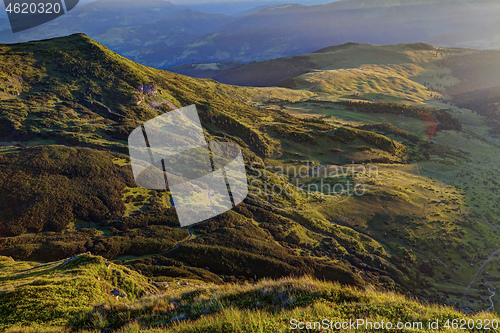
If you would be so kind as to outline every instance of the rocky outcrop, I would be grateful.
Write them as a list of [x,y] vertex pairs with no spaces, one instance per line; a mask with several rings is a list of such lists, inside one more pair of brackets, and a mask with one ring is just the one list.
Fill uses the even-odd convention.
[[125,298],[127,297],[127,294],[124,292],[119,291],[121,290],[115,289],[114,290],[110,292],[110,295],[118,297]]
[[156,85],[152,84],[143,84],[145,85],[140,85],[136,88],[140,91],[139,92],[147,95],[151,95],[155,96],[158,95],[158,91]]

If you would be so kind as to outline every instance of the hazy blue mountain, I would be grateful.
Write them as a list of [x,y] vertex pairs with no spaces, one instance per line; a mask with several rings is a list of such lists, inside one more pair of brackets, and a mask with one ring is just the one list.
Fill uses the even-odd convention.
[[242,17],[256,13],[264,9],[279,6],[276,4],[272,5],[262,5],[238,12],[234,14],[232,14],[232,16],[237,17]]
[[311,6],[289,5],[267,8],[260,11],[240,18],[223,26],[216,32],[190,40],[176,46],[156,49],[142,49],[134,60],[156,66],[163,67],[196,62],[213,62],[236,61],[244,62],[259,61],[311,52],[327,46],[349,42],[381,44],[390,44],[435,41],[436,37],[455,33],[457,40],[449,44],[442,38],[442,44],[452,46],[461,42],[460,32],[480,29],[495,23],[500,9],[500,3],[489,0],[466,1],[462,0],[446,0],[442,1],[430,0],[345,0],[323,5]]
[[237,62],[218,62],[214,63],[194,63],[175,66],[164,68],[164,70],[185,75],[192,77],[199,78],[215,78],[220,81],[217,77],[219,74],[229,72],[234,73],[236,72],[231,71],[240,67],[244,67],[247,65]]
[[[11,33],[6,20],[0,22],[0,42],[9,43],[48,38],[82,32],[123,55],[145,65],[161,68],[193,63],[249,62],[266,60],[303,54],[329,46],[350,42],[380,44],[393,44],[415,42],[428,42],[434,45],[482,48],[500,48],[500,24],[498,20],[500,2],[492,0],[346,0],[320,5],[308,6],[293,4],[247,10],[233,16],[198,12],[165,0],[98,0],[91,3],[78,6],[75,10],[45,25],[16,34]],[[210,4],[197,4],[192,7],[198,9]],[[213,10],[222,4],[211,4]]]
[[[146,48],[151,49],[179,44],[213,31],[225,24],[232,22],[235,18],[225,15],[196,12],[185,6],[162,0],[146,0],[142,1],[128,0],[99,0],[78,6],[75,10],[47,24],[23,32],[12,34],[7,18],[0,19],[0,41],[6,43],[12,43],[43,39],[83,32],[121,54],[133,58],[138,51]],[[164,56],[163,51],[159,50],[160,55]]]
[[95,35],[94,38],[116,52],[120,53],[128,57],[134,58],[137,53],[144,48],[152,49],[164,46],[172,46],[197,37],[204,35],[209,31],[213,31],[225,24],[235,20],[230,16],[219,14],[210,14],[193,11],[189,9],[178,12],[172,17],[166,17],[156,21],[150,22],[135,26],[112,28],[106,30],[101,33]]
[[92,36],[101,33],[107,29],[114,28],[134,26],[172,16],[187,8],[168,1],[160,0],[144,0],[140,1],[130,0],[99,0],[88,4],[80,5],[70,12],[53,21],[35,28],[24,31],[19,33],[13,34],[9,28],[0,32],[0,41],[4,43],[44,39],[76,33],[85,33]]

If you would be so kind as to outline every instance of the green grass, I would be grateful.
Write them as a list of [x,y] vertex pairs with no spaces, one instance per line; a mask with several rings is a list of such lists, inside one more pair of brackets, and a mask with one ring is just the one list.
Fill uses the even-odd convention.
[[[58,260],[89,250],[154,279],[171,282],[173,278],[219,283],[307,275],[330,281],[341,281],[361,287],[368,285],[426,296],[432,302],[458,305],[480,311],[488,308],[486,288],[480,281],[486,277],[499,279],[496,257],[479,274],[467,297],[462,295],[484,260],[497,249],[500,237],[493,229],[499,212],[497,192],[482,201],[477,198],[490,191],[498,174],[498,139],[488,137],[488,120],[467,110],[454,108],[449,112],[463,124],[463,131],[441,129],[429,136],[429,122],[416,116],[422,114],[437,114],[418,107],[446,108],[433,86],[456,83],[450,71],[439,66],[449,55],[432,58],[433,51],[416,50],[406,45],[384,47],[365,45],[310,54],[321,68],[293,79],[298,89],[240,87],[186,77],[142,66],[119,56],[83,35],[75,35],[47,41],[0,46],[1,74],[11,83],[16,75],[23,77],[24,85],[0,85],[7,93],[0,95],[0,133],[4,142],[20,143],[28,149],[9,148],[9,153],[0,155],[2,165],[0,215],[0,233],[14,237],[0,238],[0,253],[21,260]],[[5,312],[12,303],[15,290],[39,290],[41,307],[21,309],[5,321],[10,326],[18,316],[25,323],[44,326],[62,324],[61,319],[83,311],[78,325],[92,330],[115,324],[121,328],[130,324],[130,331],[143,324],[153,331],[183,313],[193,317],[192,330],[205,331],[221,329],[247,331],[286,328],[285,317],[294,315],[306,317],[306,312],[332,317],[358,315],[357,303],[381,318],[392,318],[412,302],[396,296],[365,292],[371,299],[351,287],[344,290],[359,297],[349,306],[331,301],[323,294],[295,307],[277,311],[274,295],[292,298],[282,287],[287,281],[263,281],[245,288],[209,286],[222,294],[208,291],[192,304],[168,310],[175,297],[182,304],[182,293],[163,294],[164,301],[151,298],[143,302],[159,302],[161,311],[153,314],[142,301],[134,304],[107,304],[113,276],[101,275],[101,259],[94,258],[95,269],[83,271],[81,280],[51,264],[21,263],[20,269],[36,269],[45,280],[33,284],[35,277],[29,273],[20,285],[5,284]],[[258,180],[249,198],[232,211],[190,228],[195,238],[179,226],[174,210],[168,202],[169,192],[135,188],[127,156],[126,142],[128,134],[143,122],[172,108],[196,103],[209,140],[228,140],[241,146],[247,166],[254,162],[274,166],[274,170],[247,170],[250,180]],[[297,176],[272,176],[279,166],[307,167],[316,166],[377,166],[380,173],[375,177],[327,177],[332,184],[356,180],[367,186],[364,197],[322,196],[318,193],[262,194],[263,184],[285,186]],[[270,311],[228,302],[220,294],[244,300],[246,294],[270,288]],[[324,282],[301,280],[291,290],[312,282],[320,292],[342,293],[342,287]],[[201,317],[207,299],[227,308]],[[423,309],[433,308],[438,313],[456,313],[416,304],[409,307],[425,319],[431,318]],[[157,97],[138,92],[138,84],[155,84]],[[406,104],[372,103],[346,103],[362,97]],[[319,177],[310,174],[298,181],[317,185]],[[187,323],[168,324],[171,330],[187,331]],[[107,308],[106,316],[89,306],[102,302]],[[254,326],[230,326],[241,319],[254,321]],[[54,305],[62,316],[48,315]],[[383,300],[392,305],[377,312]],[[133,322],[144,315],[148,324]],[[11,276],[16,273],[10,265],[5,274]],[[21,293],[20,304],[31,304]],[[396,115],[410,110],[410,117]],[[61,308],[49,300],[55,296]],[[391,304],[391,297],[401,300]]]
[[311,86],[316,83],[319,83],[310,90],[316,94],[318,99],[327,100],[334,100],[349,95],[351,99],[381,100],[420,104],[427,100],[432,99],[433,93],[429,91],[426,87],[413,81],[406,77],[401,75],[401,72],[397,66],[393,69],[383,69],[378,66],[375,65],[371,66],[365,66],[361,69],[345,69],[317,71],[308,73],[295,78],[295,88],[300,89]]
[[[153,291],[157,289],[149,283],[148,279],[129,269],[106,262],[105,258],[87,255],[81,255],[75,258],[44,264],[25,262],[16,262],[7,257],[0,257],[0,329],[4,330],[14,325],[25,326],[38,325],[42,326],[63,325],[67,324],[68,318],[72,317],[100,302],[128,303],[137,299],[145,293]],[[115,288],[127,294],[126,298],[115,297],[110,294]]]
[[402,117],[391,114],[376,114],[350,110],[340,105],[334,106],[319,102],[315,103],[310,102],[291,105],[285,107],[285,111],[295,116],[302,117],[326,117],[325,121],[333,124],[346,125],[357,127],[361,125],[372,124],[377,124],[383,122],[389,123],[401,129],[417,135],[422,139],[426,138],[425,131],[426,127],[432,123],[425,121],[409,117]]
[[[54,320],[46,326],[32,323],[33,328],[25,327],[21,328],[21,323],[13,323],[9,331],[30,332],[34,330],[38,332],[64,332],[69,328],[90,332],[111,329],[121,332],[143,331],[148,332],[250,332],[291,331],[292,326],[301,322],[313,324],[324,319],[341,322],[350,319],[363,319],[374,322],[399,322],[422,323],[424,332],[443,332],[452,331],[442,328],[447,320],[459,319],[480,319],[499,320],[494,314],[480,313],[468,316],[449,307],[429,304],[391,292],[377,290],[371,287],[360,289],[303,277],[304,278],[284,278],[277,280],[263,280],[255,284],[238,285],[188,284],[180,284],[172,283],[160,288],[160,293],[144,297],[135,301],[103,300],[92,308],[82,306],[80,312],[60,321]],[[427,324],[429,320],[440,320],[441,330],[428,330]],[[50,308],[45,311],[54,314],[58,312]],[[361,326],[359,331],[370,331]]]

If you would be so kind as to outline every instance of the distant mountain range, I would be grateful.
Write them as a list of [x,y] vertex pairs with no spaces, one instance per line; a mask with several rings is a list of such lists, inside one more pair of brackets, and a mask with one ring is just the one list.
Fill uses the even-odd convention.
[[139,2],[127,0],[99,0],[92,3],[79,6],[72,12],[48,24],[17,34],[11,33],[5,22],[0,22],[0,42],[9,43],[48,38],[79,32],[83,32],[114,50],[142,64],[160,68],[192,63],[235,62],[247,63],[307,53],[332,45],[350,42],[378,44],[392,44],[414,42],[428,42],[434,45],[497,49],[500,45],[499,35],[500,23],[498,17],[500,2],[489,0],[440,0],[343,0],[324,5],[306,6],[294,4],[259,8],[233,15],[211,14],[193,11],[187,7],[160,0],[147,0]]
[[[490,31],[484,27],[496,24],[500,4],[489,1],[459,1],[455,0],[441,1],[374,1],[350,0],[315,6],[307,6],[293,5],[268,8],[254,14],[246,16],[224,26],[216,33],[200,37],[173,48],[166,48],[164,52],[169,54],[169,58],[161,62],[161,55],[145,51],[137,60],[142,62],[163,65],[207,61],[216,62],[229,61],[252,62],[307,53],[328,46],[350,42],[380,44],[393,44],[411,42],[425,42],[432,41],[437,45],[454,46],[460,44],[462,47],[487,45],[492,48],[500,45],[484,41],[481,45],[477,45],[474,38],[461,39],[461,32],[466,31],[475,31],[477,36],[483,31]],[[497,35],[493,34],[489,37],[486,33],[483,38],[494,41]]]

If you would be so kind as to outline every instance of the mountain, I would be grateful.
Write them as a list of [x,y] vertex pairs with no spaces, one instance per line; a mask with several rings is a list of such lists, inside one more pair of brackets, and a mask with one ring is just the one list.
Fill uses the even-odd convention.
[[186,40],[192,39],[205,34],[208,31],[212,31],[234,20],[229,16],[218,14],[208,14],[197,12],[190,10],[183,10],[176,12],[175,16],[165,17],[161,19],[137,25],[125,27],[113,27],[94,35],[95,39],[106,45],[111,49],[125,56],[133,58],[138,51],[144,48],[153,49],[168,46],[176,45]]
[[[384,65],[394,67],[411,63],[418,62],[418,66],[426,67],[430,71],[434,70],[430,67],[436,61],[440,67],[449,71],[452,76],[457,78],[455,82],[451,81],[438,89],[451,95],[482,89],[494,87],[500,84],[498,64],[500,57],[500,51],[480,51],[472,50],[455,52],[451,49],[440,49],[424,43],[416,43],[380,46],[369,44],[348,43],[317,50],[311,53],[259,62],[254,62],[238,66],[231,66],[217,72],[212,78],[224,83],[251,86],[290,86],[295,79],[305,73],[316,72],[316,77],[321,77],[321,71],[326,73],[330,70],[350,68],[354,69],[364,65],[371,64]],[[432,54],[427,58],[415,58],[414,52],[418,50]],[[360,57],[364,52],[368,57]],[[450,55],[442,58],[442,54]],[[184,68],[189,69],[188,64]],[[178,73],[184,73],[180,69]],[[436,74],[442,76],[445,74]]]
[[7,29],[0,32],[0,38],[2,42],[21,42],[25,41],[50,38],[75,33],[86,33],[91,35],[101,33],[107,29],[134,26],[172,16],[177,12],[188,9],[186,7],[178,5],[168,1],[160,0],[147,0],[139,2],[131,0],[97,0],[97,1],[75,7],[75,9],[53,21],[26,31],[14,34]]
[[[117,289],[126,293],[156,292],[160,283],[183,279],[192,283],[257,283],[263,279],[306,276],[360,288],[390,289],[442,305],[453,305],[464,311],[482,311],[491,307],[491,292],[500,282],[497,254],[500,240],[498,217],[500,148],[494,121],[484,112],[461,106],[454,97],[467,91],[492,88],[485,95],[494,106],[497,52],[435,47],[424,43],[391,45],[348,44],[328,47],[312,54],[255,65],[284,84],[280,87],[245,87],[228,85],[209,79],[197,79],[140,65],[115,53],[85,35],[79,34],[49,40],[0,46],[0,255],[20,262],[20,269],[46,270],[51,277],[33,281],[21,274],[12,269],[0,294],[4,313],[19,292],[25,305],[33,290],[56,290],[64,306],[60,316],[87,308],[71,325],[99,325],[99,306],[90,311],[90,303],[105,302],[106,318],[123,326],[122,318],[137,318],[122,307],[111,309],[105,296]],[[169,192],[138,188],[132,175],[127,145],[128,134],[146,121],[171,110],[196,103],[207,140],[236,143],[242,150],[249,186],[249,196],[233,210],[187,228],[181,228]],[[80,279],[82,289],[64,291],[72,277],[53,275],[51,268],[64,275],[56,262],[90,251],[97,267]],[[31,311],[28,306],[15,309],[43,322],[50,322],[51,312]],[[280,77],[283,68],[296,62],[302,74]],[[16,316],[1,322],[10,327],[28,317]],[[187,315],[196,309],[182,307],[175,316]],[[156,290],[142,283],[148,278],[157,282]],[[272,303],[279,310],[289,303]],[[321,306],[310,299],[305,305]],[[128,302],[128,296],[114,300]]]
[[449,45],[459,47],[488,50],[489,49],[499,49],[500,43],[499,39],[500,27],[500,21],[495,21],[487,20],[478,24],[473,27],[460,28],[455,31],[439,35],[429,40],[432,44]]
[[193,63],[249,62],[260,61],[309,53],[322,48],[349,42],[380,44],[392,44],[418,42],[427,42],[433,45],[484,48],[498,48],[497,39],[499,2],[490,0],[447,0],[443,1],[429,0],[396,0],[386,1],[344,0],[322,5],[306,6],[295,4],[280,5],[250,10],[233,16],[192,11],[187,7],[161,0],[132,1],[99,0],[80,6],[73,11],[51,22],[24,32],[13,34],[8,27],[6,18],[0,32],[0,42],[11,43],[50,38],[73,33],[85,33],[124,56],[145,65],[162,68]]
[[206,34],[233,20],[230,16],[219,14],[209,14],[193,11],[187,7],[162,0],[148,0],[139,2],[128,0],[98,0],[88,4],[80,5],[72,11],[56,20],[23,32],[13,34],[8,25],[8,20],[3,18],[4,24],[0,25],[0,41],[7,43],[12,43],[51,38],[74,33],[85,33],[108,46],[123,55],[133,57],[137,50],[175,45],[180,43]]
[[[0,126],[3,142],[9,142],[0,156],[3,171],[0,180],[0,231],[5,238],[0,239],[0,253],[17,259],[46,261],[58,260],[87,250],[113,260],[136,255],[138,260],[126,263],[153,276],[189,276],[199,279],[219,279],[218,274],[225,275],[227,279],[273,277],[308,274],[361,286],[369,281],[387,283],[395,279],[404,284],[404,277],[398,268],[388,261],[390,255],[370,237],[340,226],[327,226],[326,218],[308,217],[307,211],[294,213],[271,209],[262,195],[253,195],[237,209],[188,230],[180,228],[168,192],[144,190],[136,187],[132,177],[126,145],[128,134],[142,122],[179,106],[197,104],[201,118],[211,141],[225,140],[240,144],[247,165],[261,165],[264,159],[285,154],[281,144],[266,132],[272,129],[279,132],[280,122],[287,124],[290,120],[278,111],[260,110],[250,105],[249,100],[267,96],[267,90],[223,85],[211,80],[198,80],[142,66],[119,56],[84,35],[74,35],[52,40],[2,46],[0,52],[3,63],[3,76]],[[405,156],[387,145],[389,140],[380,134],[379,139],[386,143],[379,150],[389,160],[401,161]],[[308,195],[298,193],[291,197],[276,195],[275,202],[291,207],[304,200]],[[304,121],[305,128],[296,128],[294,136],[307,138],[313,128],[331,129],[313,121]],[[374,260],[374,270],[361,269],[366,265],[354,259],[358,255]],[[301,248],[311,250],[318,246],[316,256],[304,256],[295,251]],[[284,90],[283,95],[298,100],[308,94]],[[139,90],[144,83],[155,87],[149,95]],[[352,254],[343,249],[359,244]],[[275,121],[266,120],[270,111]],[[254,177],[265,177],[260,170]],[[345,257],[340,261],[331,259],[338,256]],[[255,123],[255,119],[264,119],[262,124]],[[345,150],[357,151],[346,145]]]
[[220,63],[194,63],[182,65],[175,66],[164,68],[164,70],[189,76],[193,77],[202,78],[213,78],[222,72],[224,72],[229,69],[234,69],[238,67],[243,66],[243,64],[238,62],[224,62]]
[[[220,28],[213,33],[187,41],[179,45],[158,50],[170,56],[164,57],[147,49],[142,50],[134,60],[157,67],[165,67],[188,63],[237,61],[245,63],[308,53],[324,47],[350,42],[380,44],[438,41],[444,46],[455,46],[462,42],[461,32],[473,30],[480,34],[482,28],[497,23],[497,14],[500,9],[498,2],[487,0],[468,1],[456,0],[436,1],[432,0],[410,1],[376,1],[346,0],[323,5],[310,6],[292,5],[284,5],[265,9],[238,19]],[[455,34],[456,40],[444,38],[448,34]]]
[[[403,76],[411,80],[405,84],[406,89],[416,83],[423,84],[427,89],[445,95],[458,106],[471,109],[489,119],[493,135],[497,135],[500,130],[500,118],[498,109],[500,78],[500,71],[498,65],[500,61],[500,51],[457,50],[434,47],[425,43],[402,44],[387,46],[380,46],[368,44],[347,43],[322,49],[302,55],[232,66],[215,71],[211,77],[220,82],[245,86],[273,87],[278,86],[299,89],[307,89],[318,94],[324,99],[330,99],[336,96],[343,96],[346,88],[356,85],[356,91],[362,90],[366,93],[380,91],[381,87],[374,89],[367,84],[366,77],[362,81],[359,75],[350,78],[351,82],[345,80],[342,70],[349,69],[353,70],[370,65],[384,66],[384,76],[391,77]],[[393,86],[393,82],[385,81],[386,96],[400,96],[406,91],[401,87]],[[194,66],[186,65],[173,68],[180,73],[185,73]],[[415,86],[408,95],[407,101],[413,100],[419,88]],[[191,73],[203,78],[205,73],[201,70],[196,71],[195,66]],[[414,55],[415,51],[427,52],[431,55],[426,58],[419,55]],[[439,66],[441,72],[435,70],[435,66]],[[360,58],[360,54],[370,55]],[[421,73],[426,73],[424,80]],[[412,68],[408,68],[410,63]]]
[[256,13],[264,9],[272,7],[276,7],[278,5],[260,5],[247,10],[240,11],[232,15],[232,16],[237,17],[243,17],[252,14]]

